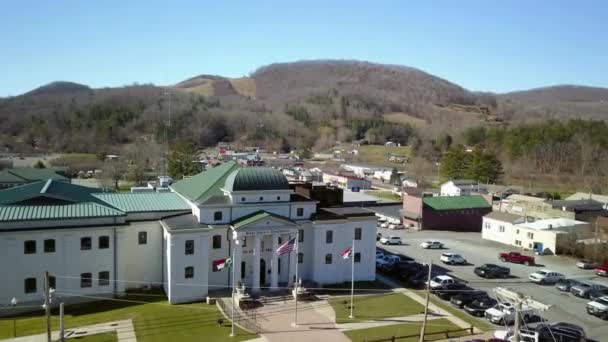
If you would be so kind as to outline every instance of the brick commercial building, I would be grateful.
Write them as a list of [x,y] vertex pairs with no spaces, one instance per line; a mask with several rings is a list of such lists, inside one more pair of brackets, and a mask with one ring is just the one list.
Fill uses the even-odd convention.
[[414,191],[405,193],[403,199],[403,209],[402,213],[404,226],[415,229],[426,230],[439,230],[477,232],[481,231],[483,216],[491,212],[492,207],[489,201],[481,195],[467,196],[442,196],[434,197],[430,195]]

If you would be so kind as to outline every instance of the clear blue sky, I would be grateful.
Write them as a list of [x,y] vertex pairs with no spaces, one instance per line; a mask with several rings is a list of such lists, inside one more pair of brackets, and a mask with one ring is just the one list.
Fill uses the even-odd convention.
[[119,86],[136,82],[171,84],[201,73],[216,74],[232,77],[245,75],[265,64],[319,58],[353,59],[412,66],[450,80],[470,89],[499,92],[565,83],[608,87],[608,1],[515,0],[503,1],[455,1],[451,0],[415,1],[297,1],[252,1],[222,0],[210,2],[198,1],[104,1],[21,0],[3,1],[0,12],[0,96],[16,95],[55,80],[66,80],[88,84],[93,87]]

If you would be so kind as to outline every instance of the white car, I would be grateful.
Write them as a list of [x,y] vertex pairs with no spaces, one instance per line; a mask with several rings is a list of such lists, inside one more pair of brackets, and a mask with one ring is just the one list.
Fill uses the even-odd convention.
[[445,275],[439,275],[431,279],[430,283],[430,287],[431,289],[435,289],[443,287],[447,285],[455,283],[455,281],[452,277]]
[[564,275],[547,269],[543,269],[535,272],[529,275],[529,280],[535,283],[542,284],[555,284],[560,280],[565,279]]
[[404,229],[404,226],[401,224],[389,224],[388,229],[394,230],[403,229]]
[[587,303],[586,309],[588,314],[596,316],[608,321],[608,296],[604,296],[599,298],[598,298],[591,302]]
[[[510,303],[497,303],[494,307],[490,308],[485,311],[485,318],[491,322],[497,324],[512,324],[515,320],[515,307]],[[534,316],[534,312],[532,308],[524,306],[520,314],[524,322],[528,321]]]
[[467,260],[462,256],[458,254],[452,253],[442,253],[440,259],[443,263],[450,264],[457,264],[462,265],[467,264]]
[[421,243],[420,247],[424,248],[425,249],[429,249],[434,248],[441,249],[445,246],[441,242],[433,240],[429,240],[422,243]]
[[384,222],[380,224],[380,228],[388,228],[389,224],[388,222]]
[[389,237],[384,237],[380,239],[380,243],[384,245],[401,245],[402,243],[401,238],[397,236],[387,236]]

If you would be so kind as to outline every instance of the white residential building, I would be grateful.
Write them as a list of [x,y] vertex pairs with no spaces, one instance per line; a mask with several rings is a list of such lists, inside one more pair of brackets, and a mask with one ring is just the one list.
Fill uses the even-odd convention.
[[[482,238],[517,247],[527,250],[532,250],[542,254],[561,254],[561,250],[565,245],[577,240],[592,237],[592,231],[590,223],[563,218],[545,219],[533,221],[526,221],[524,217],[503,212],[492,212],[483,217]],[[570,235],[573,235],[571,240]]]
[[[232,286],[231,271],[214,269],[213,260],[232,258],[237,282],[242,282],[253,295],[294,285],[295,263],[299,262],[298,279],[319,285],[349,281],[351,276],[351,262],[340,257],[340,253],[355,243],[355,281],[375,280],[375,253],[376,219],[373,213],[360,208],[345,207],[317,209],[317,202],[293,193],[286,179],[279,171],[268,168],[240,168],[236,162],[231,161],[189,178],[174,183],[168,193],[104,193],[97,189],[49,180],[0,191],[0,250],[4,252],[0,264],[5,276],[0,284],[0,302],[9,303],[14,296],[21,303],[38,303],[42,297],[44,272],[48,271],[57,296],[68,302],[72,299],[87,300],[83,296],[108,296],[121,295],[129,288],[154,287],[163,288],[171,304],[204,300],[210,291]],[[298,253],[277,257],[274,250],[299,235]]]
[[473,194],[483,194],[487,193],[485,186],[481,185],[476,181],[472,180],[451,180],[446,182],[441,185],[440,192],[440,196],[469,196]]

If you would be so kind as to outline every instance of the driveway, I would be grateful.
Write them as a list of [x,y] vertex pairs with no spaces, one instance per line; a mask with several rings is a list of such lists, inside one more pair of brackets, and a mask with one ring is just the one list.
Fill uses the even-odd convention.
[[[445,273],[469,283],[471,287],[491,292],[494,287],[498,286],[507,287],[532,297],[536,300],[552,306],[548,311],[541,313],[543,318],[553,322],[558,321],[570,322],[582,326],[590,337],[600,340],[608,336],[608,323],[598,318],[587,314],[585,310],[585,304],[589,301],[560,291],[553,286],[542,286],[528,282],[529,273],[545,268],[564,274],[569,277],[600,283],[608,286],[608,279],[596,276],[592,270],[582,270],[576,267],[572,259],[556,256],[536,256],[537,266],[528,266],[501,262],[497,257],[499,252],[515,251],[516,248],[481,239],[481,233],[465,233],[434,231],[387,230],[378,228],[378,231],[383,235],[394,235],[399,236],[404,240],[404,245],[398,246],[378,246],[393,253],[405,255],[421,262],[433,261],[435,267],[443,269]],[[513,277],[509,279],[483,279],[476,276],[473,272],[473,268],[484,263],[492,263],[510,268]],[[465,257],[470,264],[465,266],[453,266],[445,265],[440,262],[440,254],[447,251],[457,253]],[[430,239],[439,240],[443,242],[446,248],[442,250],[424,250],[419,247],[420,243]]]

